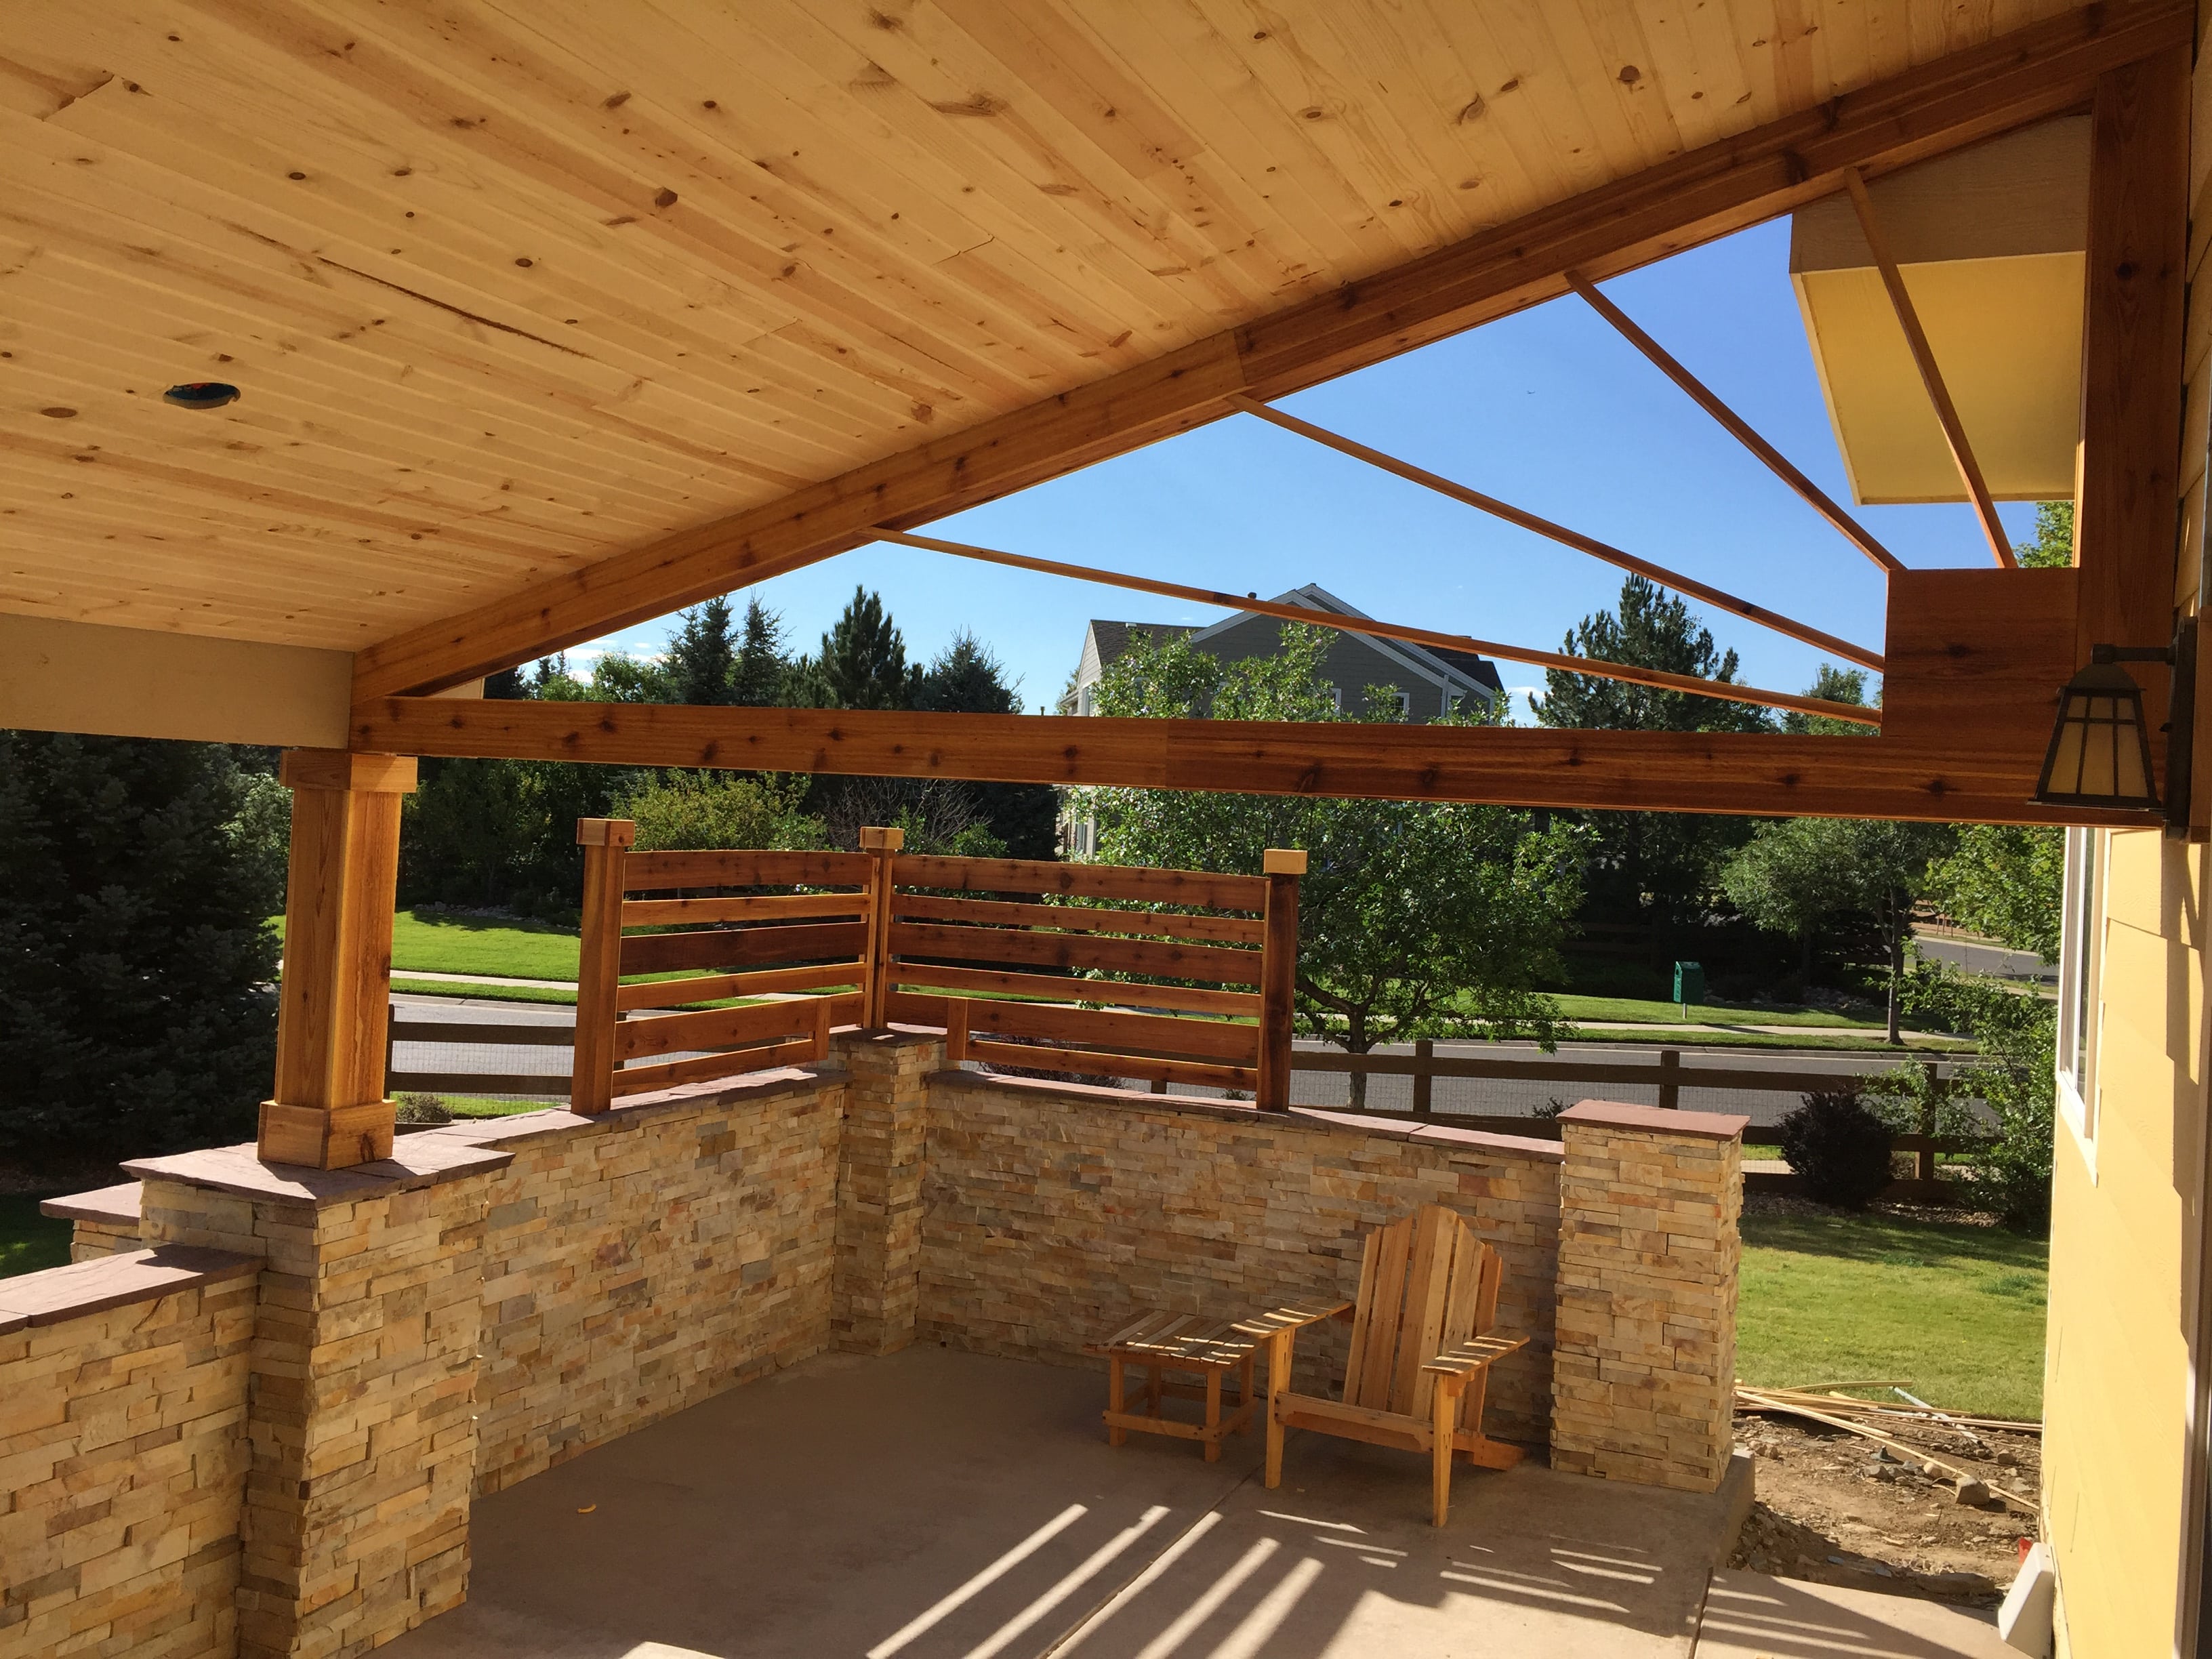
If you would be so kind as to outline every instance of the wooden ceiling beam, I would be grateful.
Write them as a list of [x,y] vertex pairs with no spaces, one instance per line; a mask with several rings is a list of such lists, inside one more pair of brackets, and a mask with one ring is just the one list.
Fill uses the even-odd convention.
[[1854,167],[1844,172],[1845,185],[1865,238],[1955,465],[1997,566],[2015,568],[2017,562],[1947,385],[1892,251],[1861,172]]
[[1022,715],[988,715],[398,697],[372,700],[354,711],[356,746],[403,754],[1286,794],[1309,794],[1569,807],[2000,823],[2093,822],[2122,827],[2155,825],[2158,815],[2042,808],[2030,804],[2038,754],[1960,755],[1948,737],[1907,744],[1894,738],[1377,725],[1363,722],[1263,723]]
[[2078,9],[1582,194],[1406,264],[1079,389],[870,465],[767,504],[559,574],[457,616],[403,633],[356,653],[356,699],[448,687],[860,545],[880,523],[907,529],[1220,417],[1237,392],[1270,400],[1565,293],[1570,269],[1595,282],[1757,222],[1842,187],[1847,169],[1887,172],[2089,100],[2100,75],[2193,39],[2191,0],[2144,0],[2136,5]]
[[[1565,279],[1587,304],[1810,506],[1887,574],[1906,568],[1892,552],[1635,322],[1595,285],[1571,270]],[[1879,670],[1879,662],[1866,665]]]
[[[1644,576],[1665,588],[1702,599],[1719,608],[1881,673],[1884,665],[1881,654],[1627,552],[1326,428],[1242,395],[1232,401],[1240,410],[1564,545]],[[1540,659],[1499,646],[1489,653],[1533,663]],[[1796,704],[1771,701],[1771,693],[1736,699],[1787,708]]]
[[1881,708],[1771,690],[1620,663],[1520,647],[1285,603],[1101,569],[908,532],[881,531],[882,540],[984,562],[1164,596],[1345,632],[1418,644],[1425,647],[1504,659],[1547,669],[1729,702],[1794,711],[1877,727],[1883,722]]

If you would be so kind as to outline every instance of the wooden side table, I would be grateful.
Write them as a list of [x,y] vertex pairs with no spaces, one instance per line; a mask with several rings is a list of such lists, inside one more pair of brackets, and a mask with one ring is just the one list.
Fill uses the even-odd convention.
[[[1247,1430],[1255,1406],[1253,1372],[1256,1340],[1231,1321],[1207,1320],[1199,1316],[1154,1311],[1145,1313],[1109,1338],[1086,1349],[1109,1359],[1109,1404],[1103,1414],[1110,1445],[1124,1445],[1128,1430],[1200,1441],[1207,1462],[1219,1461],[1221,1441],[1230,1433]],[[1204,1422],[1197,1425],[1163,1415],[1162,1401],[1167,1396],[1204,1401]],[[1146,1371],[1139,1411],[1129,1411],[1126,1369],[1133,1365]],[[1224,1415],[1223,1382],[1231,1371],[1237,1374],[1237,1389],[1233,1409]],[[1166,1381],[1168,1372],[1197,1373],[1203,1376],[1203,1386]]]

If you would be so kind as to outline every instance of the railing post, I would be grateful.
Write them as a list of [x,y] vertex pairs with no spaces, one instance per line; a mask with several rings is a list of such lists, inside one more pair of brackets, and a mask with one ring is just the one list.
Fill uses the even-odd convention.
[[635,841],[635,823],[627,820],[586,818],[578,820],[576,840],[584,849],[585,862],[570,1110],[586,1116],[602,1114],[611,1109],[621,958],[622,919],[627,850]]
[[1433,1073],[1427,1068],[1434,1056],[1434,1043],[1432,1039],[1423,1038],[1415,1040],[1413,1046],[1416,1069],[1413,1078],[1413,1111],[1417,1117],[1425,1119],[1432,1116],[1432,1097]]
[[1263,853],[1263,872],[1268,881],[1264,915],[1257,1106],[1265,1110],[1285,1111],[1289,1106],[1294,1002],[1297,959],[1299,879],[1308,868],[1308,854],[1304,850],[1270,848]]
[[281,757],[280,781],[293,794],[276,1064],[271,1097],[261,1103],[256,1149],[262,1161],[333,1170],[391,1157],[395,1110],[386,1092],[391,959],[402,797],[416,787],[413,758],[337,750],[291,750]]
[[862,1026],[874,1030],[887,1026],[890,957],[890,940],[896,854],[902,849],[904,830],[897,827],[863,827],[860,832],[860,850],[874,857],[866,941]]
[[1680,1051],[1671,1048],[1662,1048],[1659,1057],[1660,1080],[1658,1087],[1658,1107],[1663,1109],[1679,1109],[1679,1073],[1680,1067]]

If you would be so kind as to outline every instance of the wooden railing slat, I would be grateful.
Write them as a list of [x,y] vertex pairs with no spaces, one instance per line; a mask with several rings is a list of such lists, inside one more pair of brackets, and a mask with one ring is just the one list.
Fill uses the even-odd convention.
[[1265,906],[1265,878],[1134,866],[1058,863],[1051,861],[954,858],[901,854],[896,865],[900,887],[940,889],[967,892],[1079,896],[1208,908],[1258,912]]
[[733,969],[757,964],[803,962],[810,958],[852,958],[866,951],[867,926],[857,921],[720,928],[624,937],[621,944],[621,973],[628,975],[690,969]]
[[567,1098],[571,1095],[572,1079],[567,1074],[514,1074],[433,1073],[396,1073],[387,1075],[386,1089],[390,1096],[405,1092],[470,1095],[526,1095]]
[[1082,933],[1189,939],[1257,946],[1264,941],[1264,920],[1254,916],[1200,915],[1152,911],[1116,910],[1100,907],[1024,903],[899,891],[893,898],[893,915],[903,919],[1034,927]]
[[620,1012],[676,1006],[686,1003],[858,986],[866,969],[864,962],[857,959],[815,965],[696,975],[620,986],[616,1004]]
[[[966,963],[1030,964],[1062,968],[1097,968],[1136,974],[1242,985],[1260,983],[1262,959],[1260,952],[1178,942],[1042,933],[1017,929],[973,927],[926,922],[895,922],[890,930],[891,951],[900,957],[948,958]],[[908,978],[911,969],[904,965],[893,969],[894,978]]]
[[1164,1057],[1190,1057],[1255,1066],[1258,1057],[1258,1026],[1167,1015],[1137,1014],[1041,1003],[969,999],[968,1011],[969,1029],[976,1037],[1010,1036],[1038,1039],[1067,1047],[1132,1049]]
[[860,887],[868,883],[872,861],[864,854],[841,851],[721,850],[632,853],[627,857],[623,875],[626,891],[735,886],[817,885]]
[[622,921],[624,927],[697,926],[723,921],[859,916],[866,903],[866,893],[821,893],[817,894],[750,895],[650,900],[627,899],[622,906]]
[[813,999],[800,999],[732,1008],[692,1012],[620,1021],[616,1027],[615,1052],[618,1061],[642,1056],[750,1045],[811,1031],[814,1023]]
[[1131,1078],[1249,1091],[1257,1085],[1257,1067],[1111,1054],[1081,1049],[988,1042],[971,1038],[967,1044],[967,1057],[992,1065]]
[[891,983],[910,994],[927,990],[994,993],[1056,1002],[1104,1003],[1138,1008],[1171,1008],[1197,1013],[1255,1019],[1261,1012],[1261,998],[1255,993],[1127,983],[1124,981],[994,969],[897,963],[892,968]]
[[392,1042],[573,1047],[575,1029],[570,1024],[514,1024],[422,1022],[394,1023],[391,1029]]

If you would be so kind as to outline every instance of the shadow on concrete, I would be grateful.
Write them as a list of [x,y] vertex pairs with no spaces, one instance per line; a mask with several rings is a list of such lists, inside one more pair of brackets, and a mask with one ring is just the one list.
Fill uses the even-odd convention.
[[1725,1520],[1725,1500],[1590,1481],[1529,1463],[1504,1474],[1461,1470],[1450,1526],[1428,1526],[1426,1464],[1419,1457],[1312,1436],[1294,1437],[1283,1486],[1270,1493],[1258,1480],[1259,1432],[1232,1439],[1215,1466],[1187,1443],[1141,1436],[1110,1449],[1098,1424],[1103,1379],[1087,1372],[927,1348],[881,1358],[833,1355],[711,1400],[477,1504],[471,1601],[386,1648],[396,1659],[532,1654],[550,1659],[756,1659],[844,1655],[875,1659],[1029,1658],[1052,1651],[1095,1659],[1167,1659],[1167,1656],[1504,1655],[1686,1653]]
[[1696,1652],[1697,1659],[1835,1659],[1841,1654],[1857,1659],[2019,1659],[1987,1617],[1930,1601],[1771,1577],[1753,1573],[1723,1571],[1713,1577]]

